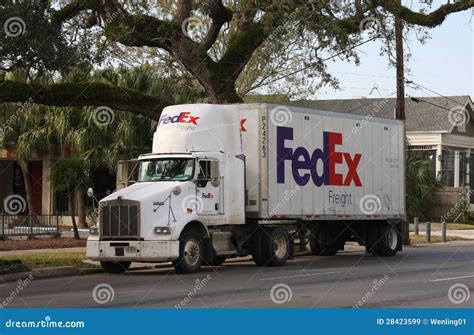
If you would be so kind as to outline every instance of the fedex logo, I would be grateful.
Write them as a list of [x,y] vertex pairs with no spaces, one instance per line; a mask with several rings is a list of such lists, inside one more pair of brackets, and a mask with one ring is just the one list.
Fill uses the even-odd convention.
[[209,192],[210,193],[205,194],[207,193],[202,193],[202,198],[205,199],[213,199],[214,197],[214,195],[213,194]]
[[177,123],[185,123],[197,125],[197,120],[198,122],[199,118],[200,117],[192,116],[190,112],[183,112],[178,115],[174,116],[162,115],[159,121],[159,126],[160,124]]
[[[342,145],[342,133],[330,132],[323,132],[323,148],[315,149],[311,155],[304,147],[298,147],[294,149],[287,147],[285,141],[293,141],[293,128],[279,126],[277,129],[277,183],[285,183],[285,160],[291,161],[293,178],[298,185],[303,186],[307,184],[311,178],[316,186],[328,185],[339,186],[350,186],[352,182],[358,187],[362,186],[357,170],[362,155],[357,153],[352,156],[350,153],[340,152],[336,149],[336,146]],[[342,164],[346,164],[348,171],[346,176],[336,172],[336,167]],[[318,174],[317,168],[318,164],[323,165],[322,173]]]

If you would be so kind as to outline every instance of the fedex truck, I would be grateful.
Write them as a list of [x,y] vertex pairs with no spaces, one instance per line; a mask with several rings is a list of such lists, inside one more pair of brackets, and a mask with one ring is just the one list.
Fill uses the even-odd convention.
[[112,274],[126,271],[131,262],[172,262],[177,271],[183,273],[196,271],[203,265],[218,266],[228,258],[252,255],[257,266],[277,266],[285,264],[292,255],[293,238],[302,231],[307,233],[310,249],[314,255],[333,256],[349,241],[356,241],[376,256],[394,256],[401,248],[401,224],[405,220],[404,135],[403,125],[400,121],[270,104],[238,104],[226,105],[193,104],[166,107],[163,111],[153,140],[153,151],[138,158],[138,179],[133,185],[120,189],[100,201],[98,224],[92,228],[87,244],[87,257],[101,262],[103,268]]

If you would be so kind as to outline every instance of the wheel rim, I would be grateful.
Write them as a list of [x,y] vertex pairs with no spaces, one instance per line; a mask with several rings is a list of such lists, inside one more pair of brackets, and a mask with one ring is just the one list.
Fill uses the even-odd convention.
[[392,228],[390,228],[388,232],[388,243],[389,247],[391,250],[395,250],[397,248],[398,240],[398,235],[396,231]]
[[275,256],[280,259],[284,258],[286,254],[287,250],[287,244],[285,236],[281,235],[279,235],[274,239],[275,251]]
[[192,239],[186,242],[184,249],[184,258],[187,264],[191,266],[195,266],[198,262],[200,257],[200,248],[199,244],[196,240]]

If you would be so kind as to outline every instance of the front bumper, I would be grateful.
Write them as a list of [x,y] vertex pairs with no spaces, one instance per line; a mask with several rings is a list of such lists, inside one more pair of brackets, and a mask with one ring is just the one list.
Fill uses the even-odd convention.
[[97,261],[126,261],[149,262],[163,262],[172,261],[178,258],[179,254],[179,240],[173,241],[106,241],[88,240],[87,243],[86,255],[89,259]]

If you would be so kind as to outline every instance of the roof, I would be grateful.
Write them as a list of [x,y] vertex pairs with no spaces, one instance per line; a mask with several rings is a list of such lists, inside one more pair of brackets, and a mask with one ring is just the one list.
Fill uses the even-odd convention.
[[[467,94],[463,96],[431,97],[423,97],[415,98],[420,102],[416,102],[408,98],[405,99],[406,127],[407,132],[424,131],[445,131],[450,132],[453,127],[449,115],[451,109],[468,106],[469,113],[472,113],[472,100]],[[307,100],[293,101],[289,104],[296,106],[336,112],[370,116],[374,117],[387,118],[393,119],[396,103],[396,98],[358,98],[356,99],[313,100]],[[470,121],[474,121],[472,117]]]

